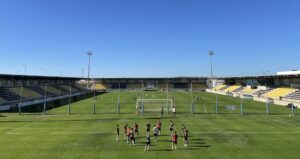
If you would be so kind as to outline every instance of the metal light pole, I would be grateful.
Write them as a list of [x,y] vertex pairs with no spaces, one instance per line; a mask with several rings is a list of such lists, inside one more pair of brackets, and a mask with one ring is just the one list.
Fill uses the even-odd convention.
[[[45,90],[44,99],[43,111],[43,115],[47,114],[46,113],[47,99],[47,86],[49,82],[47,82],[45,86]],[[47,69],[43,68],[41,69],[45,71],[45,76],[47,76]]]
[[211,58],[211,79],[213,76],[213,67],[212,58],[214,54],[214,52],[213,51],[209,51],[209,53],[208,53]]
[[89,56],[88,67],[88,79],[87,88],[89,88],[90,74],[90,61],[92,53],[92,51],[88,51],[87,54]]
[[20,116],[21,114],[21,110],[22,112],[21,108],[22,109],[21,107],[22,103],[23,89],[23,82],[21,81],[20,95],[20,99],[18,107],[19,113]]
[[244,113],[243,108],[243,104],[242,93],[240,91],[240,100],[241,104],[240,107],[241,111],[240,109],[240,114],[243,115]]
[[[294,115],[295,114],[294,111],[294,98],[295,94],[293,92],[292,101],[291,114]],[[293,88],[293,84],[291,84],[291,88]]]
[[266,101],[266,115],[269,115],[269,106],[270,102],[268,98]]
[[[20,114],[21,116],[22,108],[21,109],[22,101],[23,96],[22,98],[23,94],[23,81],[21,78],[21,82],[20,95],[20,99],[18,107],[19,116]],[[27,66],[25,64],[21,64],[24,66],[24,77],[26,75],[27,71]]]
[[72,114],[71,113],[71,98],[72,90],[71,83],[70,81],[69,92],[70,90],[69,94],[69,98],[68,111],[68,115]]
[[218,101],[218,94],[216,92],[216,114],[219,114],[219,110]]
[[94,90],[94,97],[93,110],[93,114],[96,114],[96,90]]

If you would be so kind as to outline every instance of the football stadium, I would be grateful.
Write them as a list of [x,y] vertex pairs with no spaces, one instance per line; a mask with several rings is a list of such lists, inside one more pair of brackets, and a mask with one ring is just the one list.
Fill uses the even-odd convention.
[[[230,77],[222,78],[188,77],[166,78],[103,78],[87,79],[64,77],[1,75],[1,132],[0,136],[2,153],[0,158],[128,158],[155,158],[154,154],[162,157],[215,158],[271,158],[297,158],[298,139],[300,134],[299,126],[298,106],[300,102],[299,86],[300,82],[300,75],[282,75],[251,77]],[[134,128],[135,123],[139,125],[134,144],[126,142],[126,133],[124,129],[125,123]],[[174,128],[178,135],[178,143],[176,151],[171,148],[170,120],[174,121]],[[161,131],[157,143],[153,141],[152,127],[160,120],[161,122]],[[149,153],[144,153],[147,133],[146,127],[147,123],[151,124],[150,136],[152,140]],[[182,132],[185,127],[189,132],[188,144],[186,146]],[[119,125],[119,137],[117,137],[117,125]]]
[[291,0],[283,1],[237,1],[233,0],[225,1],[218,0],[184,1],[180,0],[144,1],[127,0],[121,1],[90,0],[86,1],[68,1],[4,0],[0,4],[0,44],[0,159],[157,159],[161,158],[196,159],[298,159],[300,143],[300,110],[299,19],[299,2]]

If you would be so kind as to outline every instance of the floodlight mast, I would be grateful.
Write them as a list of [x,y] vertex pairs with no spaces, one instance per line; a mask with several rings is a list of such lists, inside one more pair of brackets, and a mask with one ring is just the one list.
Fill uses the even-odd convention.
[[210,50],[209,53],[208,53],[211,58],[211,79],[213,76],[213,65],[212,58],[214,54],[214,52]]
[[93,54],[92,51],[88,51],[87,54],[89,56],[88,67],[88,77],[87,88],[89,88],[90,74],[90,63],[91,55]]

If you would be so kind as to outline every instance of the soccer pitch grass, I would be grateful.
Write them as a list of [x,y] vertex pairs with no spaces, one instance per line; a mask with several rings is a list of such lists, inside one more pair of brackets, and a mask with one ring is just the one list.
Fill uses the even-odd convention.
[[[243,101],[245,115],[240,115],[240,100],[229,96],[219,96],[219,114],[215,114],[215,95],[203,92],[197,92],[192,95],[187,92],[170,92],[169,96],[175,98],[177,115],[173,118],[171,114],[162,118],[162,134],[156,144],[152,139],[152,145],[149,152],[144,152],[145,138],[145,126],[147,122],[155,124],[160,117],[159,112],[137,116],[135,110],[137,92],[114,92],[101,95],[96,104],[98,112],[93,116],[93,98],[87,99],[72,104],[72,115],[67,115],[67,106],[60,107],[49,111],[44,115],[33,113],[27,113],[20,116],[14,113],[2,113],[0,119],[0,159],[43,159],[47,158],[52,159],[62,158],[66,159],[83,158],[89,159],[100,158],[116,159],[121,158],[154,158],[180,158],[184,159],[191,158],[231,159],[233,158],[242,159],[246,158],[265,159],[299,158],[298,148],[300,147],[300,116],[289,116],[290,109],[280,106],[270,105],[270,115],[265,115],[265,104],[253,101]],[[138,122],[140,134],[137,138],[137,147],[132,147],[125,143],[123,136],[123,127],[126,122],[131,126],[134,122]],[[174,121],[176,130],[180,136],[178,142],[177,150],[171,151],[171,138],[168,130],[170,118]],[[182,123],[190,130],[190,141],[188,147],[184,147],[181,134]],[[166,98],[166,93],[160,92],[142,92],[143,98]],[[195,103],[196,114],[191,114],[191,96],[201,97]],[[116,141],[116,124],[120,124],[120,141]],[[116,114],[118,96],[120,94],[121,114]],[[228,105],[236,107],[228,111]]]

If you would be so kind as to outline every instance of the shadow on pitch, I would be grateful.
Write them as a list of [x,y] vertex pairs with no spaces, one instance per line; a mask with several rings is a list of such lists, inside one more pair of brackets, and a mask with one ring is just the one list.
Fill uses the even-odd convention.
[[152,152],[150,151],[155,152],[168,151],[173,151],[170,149],[157,149],[151,150],[151,149],[148,151]]

